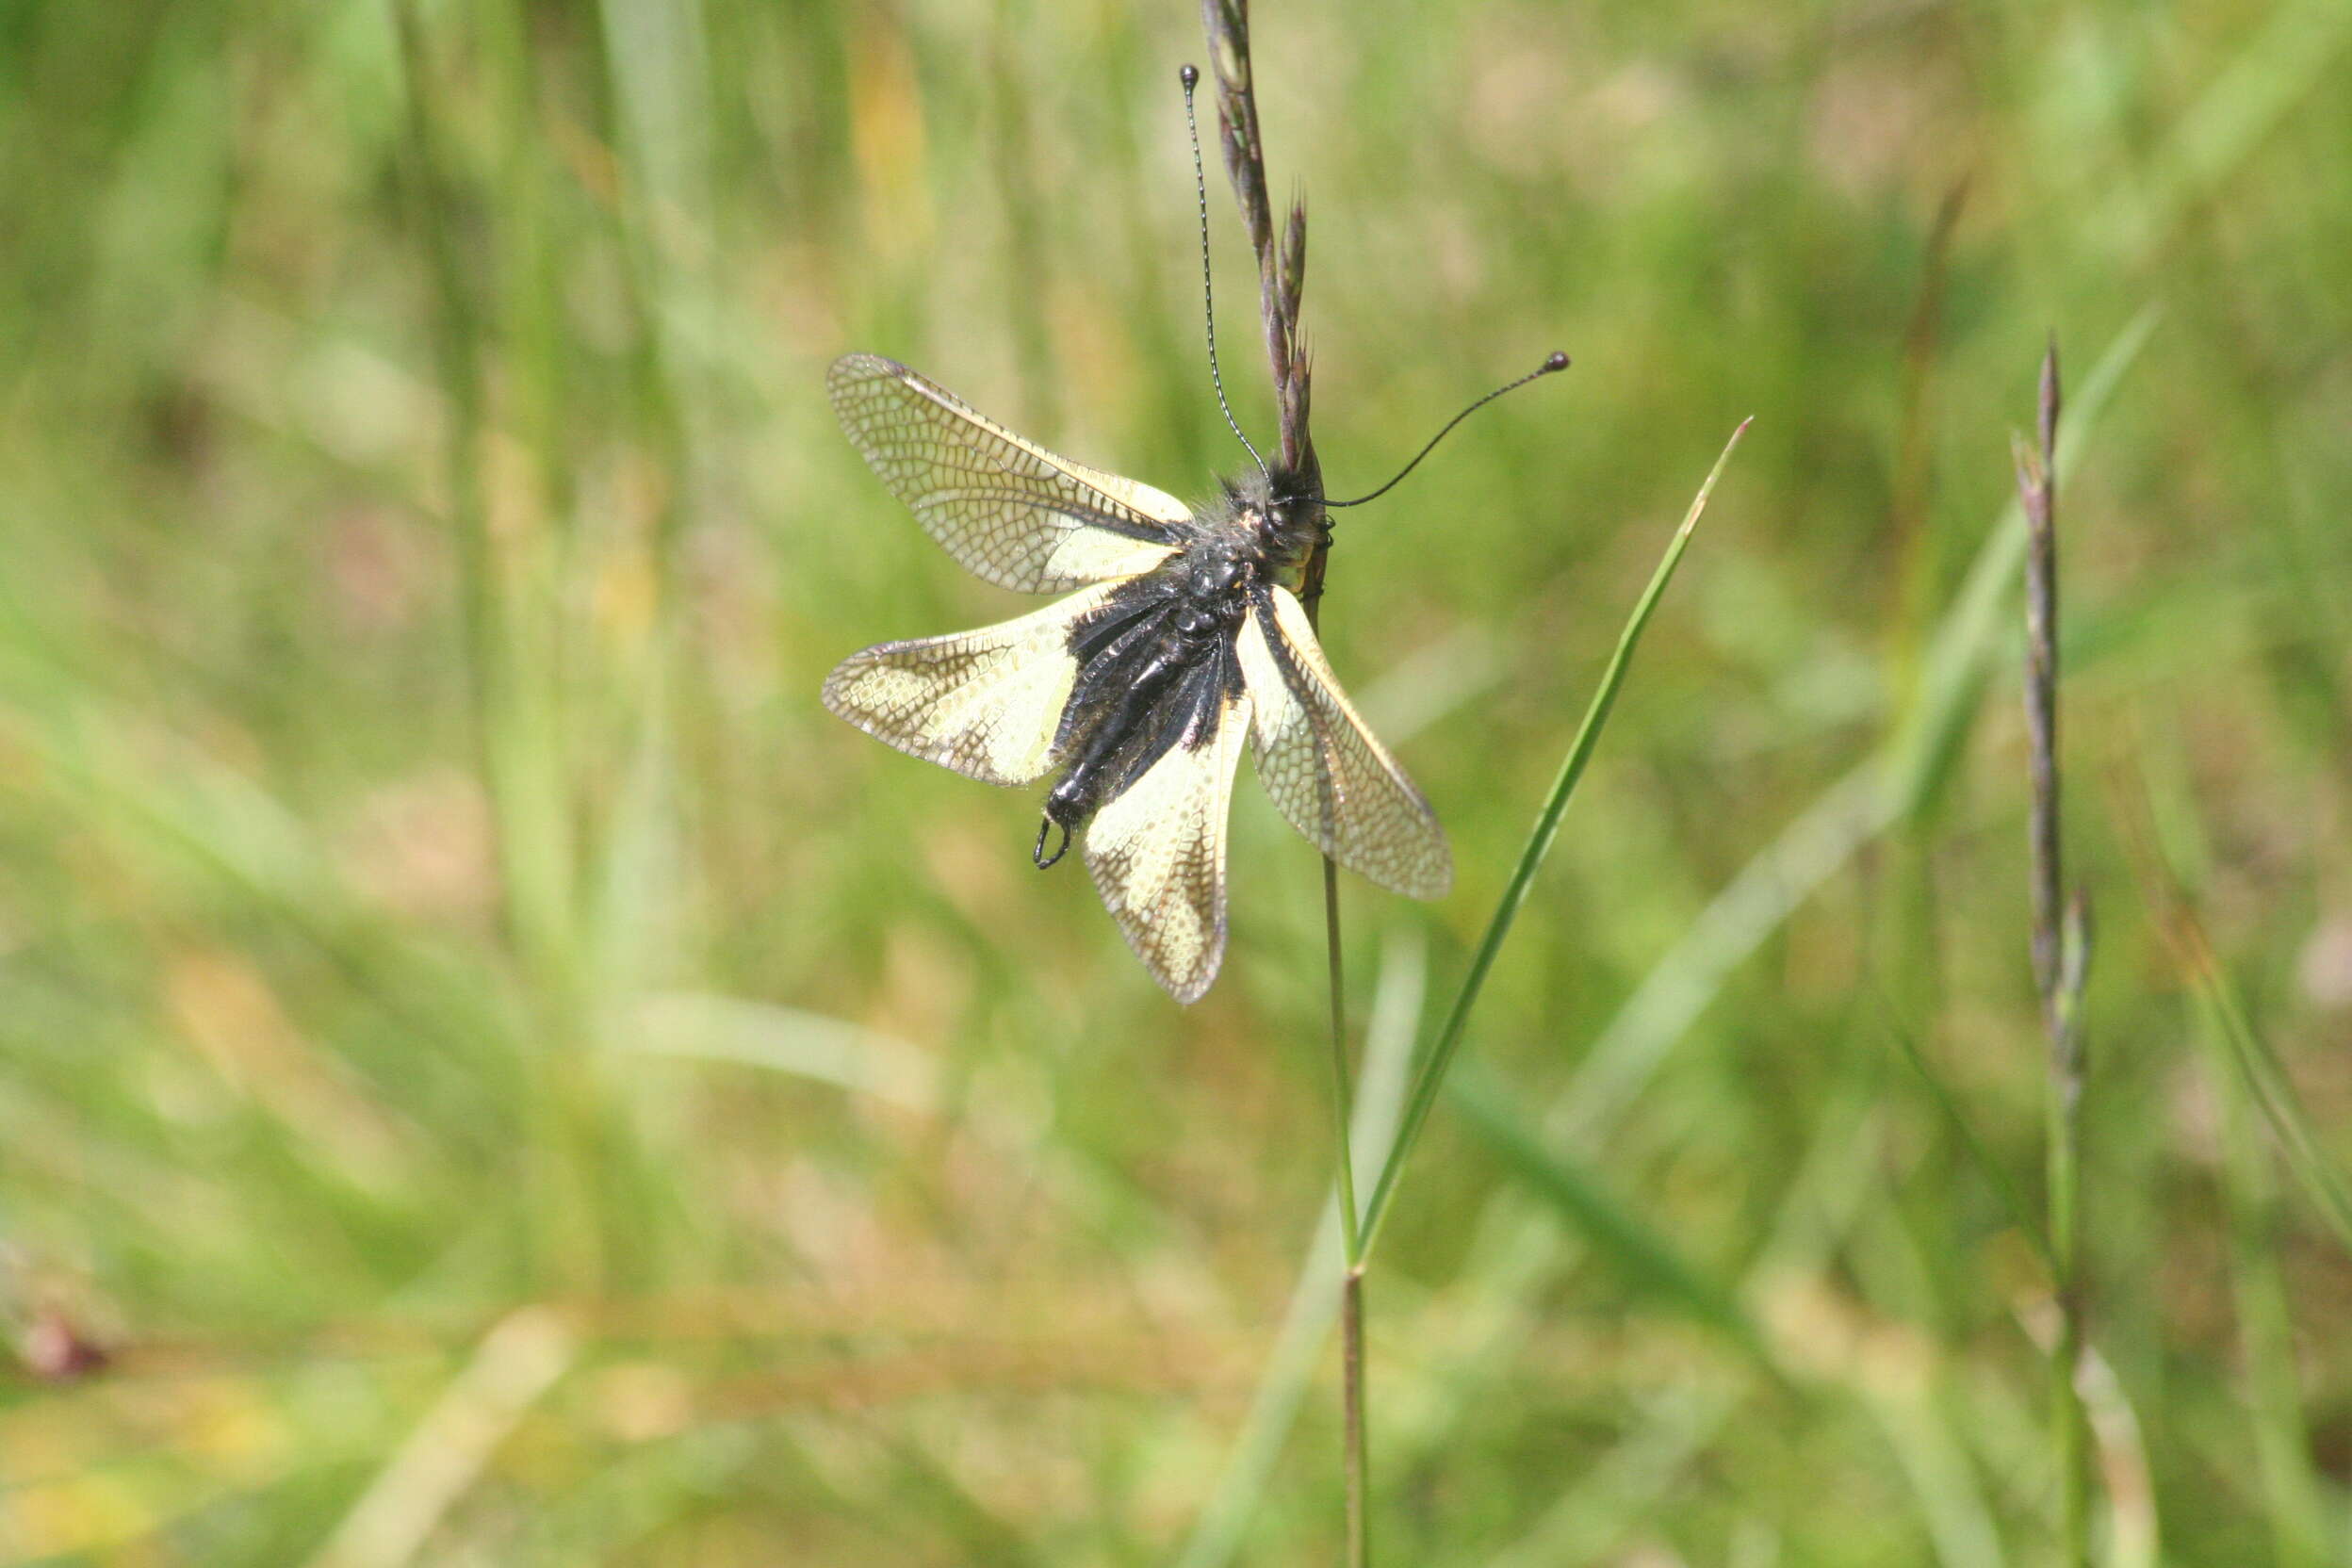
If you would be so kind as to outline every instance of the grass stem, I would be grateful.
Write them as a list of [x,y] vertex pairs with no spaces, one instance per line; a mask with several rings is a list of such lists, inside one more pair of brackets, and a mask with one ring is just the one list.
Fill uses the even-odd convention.
[[2088,1426],[2078,1384],[2084,1342],[2078,1224],[2081,1113],[2083,1080],[2081,1002],[2088,957],[2088,920],[2082,896],[2065,897],[2058,743],[2058,586],[2054,528],[2057,427],[2062,397],[2055,339],[2047,349],[2040,372],[2035,444],[2015,441],[2017,479],[2027,523],[2025,701],[2029,743],[2033,965],[2049,1042],[2047,1119],[2047,1225],[2058,1321],[2050,1372],[2051,1435],[2059,1485],[2061,1560],[2071,1568],[2088,1564]]
[[[1304,205],[1294,201],[1283,232],[1276,235],[1254,96],[1247,0],[1201,0],[1224,162],[1259,269],[1261,316],[1278,416],[1280,462],[1319,495],[1320,474],[1308,431],[1309,370],[1298,330],[1305,248]],[[1343,1243],[1343,1413],[1347,1560],[1351,1568],[1365,1568],[1369,1559],[1365,1364],[1363,1342],[1364,1237],[1355,1184],[1350,1131],[1354,1112],[1345,1018],[1342,935],[1336,867],[1327,855],[1323,863],[1331,1021],[1330,1039],[1334,1118],[1334,1190]],[[1326,526],[1305,564],[1299,590],[1310,626],[1317,630],[1330,539]]]
[[1366,1390],[1363,1333],[1363,1250],[1350,1132],[1353,1119],[1353,1094],[1346,1035],[1344,974],[1336,864],[1327,856],[1323,861],[1334,1115],[1335,1200],[1340,1217],[1343,1252],[1342,1316],[1343,1324],[1343,1397],[1346,1560],[1350,1568],[1367,1568],[1369,1544],[1365,1515],[1368,1463],[1365,1414]]
[[1323,861],[1331,1025],[1331,1057],[1335,1121],[1335,1193],[1339,1206],[1345,1262],[1351,1267],[1362,1262],[1362,1242],[1349,1132],[1353,1112],[1353,1086],[1347,1045],[1341,923],[1335,862],[1326,857]]
[[1345,1433],[1346,1561],[1349,1568],[1370,1568],[1370,1541],[1367,1517],[1368,1451],[1365,1396],[1364,1320],[1364,1267],[1361,1259],[1348,1263],[1343,1278],[1342,1302],[1343,1417]]
[[1331,1054],[1334,1111],[1334,1196],[1340,1218],[1342,1242],[1343,1401],[1346,1558],[1348,1568],[1367,1568],[1369,1544],[1365,1512],[1369,1456],[1365,1427],[1365,1364],[1363,1342],[1363,1254],[1350,1133],[1353,1118],[1353,1093],[1346,1034],[1344,972],[1336,864],[1327,856],[1323,860],[1331,1024]]

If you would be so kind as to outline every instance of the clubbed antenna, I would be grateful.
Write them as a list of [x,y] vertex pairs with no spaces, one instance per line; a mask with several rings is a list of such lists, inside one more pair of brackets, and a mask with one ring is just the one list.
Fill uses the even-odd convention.
[[1325,502],[1328,507],[1353,507],[1376,498],[1398,483],[1461,422],[1485,404],[1543,376],[1567,368],[1571,362],[1566,352],[1555,351],[1534,370],[1487,394],[1467,406],[1447,422],[1394,478],[1369,494],[1350,500]]
[[1205,193],[1205,177],[1198,136],[1193,96],[1200,75],[1196,67],[1187,63],[1179,70],[1184,92],[1188,132],[1195,169],[1203,274],[1204,313],[1209,358],[1213,384],[1219,405],[1230,427],[1270,483],[1266,463],[1233,416],[1223,389],[1217,352],[1208,214]]

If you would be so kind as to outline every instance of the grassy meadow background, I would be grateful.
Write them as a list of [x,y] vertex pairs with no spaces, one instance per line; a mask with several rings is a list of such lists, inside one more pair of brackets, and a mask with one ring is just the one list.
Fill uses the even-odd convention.
[[[853,347],[901,357],[1049,446],[1188,495],[1242,462],[1209,395],[1176,66],[1202,55],[1192,4],[16,0],[0,8],[0,1562],[34,1564],[1273,1564],[1333,1560],[1339,1530],[1318,867],[1250,783],[1235,792],[1232,951],[1209,998],[1181,1010],[1132,961],[1082,872],[1029,868],[1036,804],[891,754],[821,710],[824,672],[860,645],[1001,619],[1023,603],[962,575],[862,467],[825,404],[823,367]],[[2094,906],[2084,1194],[2102,1561],[2235,1567],[2352,1562],[2352,1268],[2340,1186],[2352,1123],[2352,8],[2341,0],[1733,4],[1261,0],[1255,41],[1274,190],[1308,193],[1316,439],[1335,492],[1368,489],[1462,400],[1563,346],[1576,368],[1479,416],[1392,498],[1342,518],[1324,618],[1333,662],[1450,828],[1459,885],[1434,907],[1345,885],[1368,1142],[1458,979],[1630,603],[1725,433],[1757,416],[1651,632],[1406,1182],[1371,1289],[1376,1519],[1387,1561],[1487,1568],[2054,1563],[2039,1215],[2044,1059],[2029,970],[2017,531],[2008,453],[2051,328],[2068,366],[2065,732],[2070,869]],[[1243,243],[1221,179],[1211,189],[1234,402],[1271,430]]]

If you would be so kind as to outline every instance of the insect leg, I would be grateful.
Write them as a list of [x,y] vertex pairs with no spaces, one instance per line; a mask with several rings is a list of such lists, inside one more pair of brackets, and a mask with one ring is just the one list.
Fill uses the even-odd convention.
[[[1033,863],[1040,870],[1048,869],[1063,858],[1070,846],[1071,837],[1069,825],[1056,821],[1049,811],[1042,818],[1033,851]],[[1062,836],[1059,843],[1051,857],[1044,855],[1048,831],[1056,826],[1060,827]]]

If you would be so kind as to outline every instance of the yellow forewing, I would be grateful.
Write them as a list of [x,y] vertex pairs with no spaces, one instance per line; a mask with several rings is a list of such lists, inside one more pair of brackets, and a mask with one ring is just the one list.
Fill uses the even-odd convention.
[[1066,460],[1001,426],[905,366],[876,355],[843,355],[827,374],[830,398],[845,432],[884,483],[913,511],[926,531],[974,575],[1019,592],[1051,593],[1142,573],[1174,553],[1192,519],[1184,503],[1150,486]]

